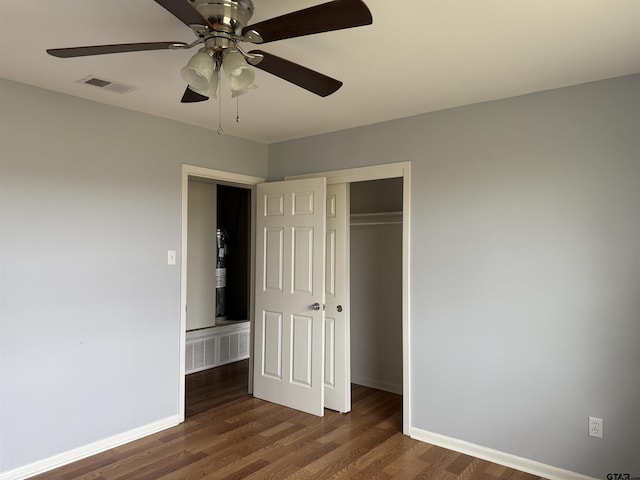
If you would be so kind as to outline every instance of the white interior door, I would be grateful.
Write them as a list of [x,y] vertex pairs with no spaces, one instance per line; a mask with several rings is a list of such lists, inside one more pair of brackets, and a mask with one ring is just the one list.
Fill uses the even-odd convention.
[[255,346],[254,353],[254,395],[259,398],[317,415],[322,417],[324,410],[324,310],[325,198],[326,179],[322,177],[310,179],[257,184],[256,244]]
[[351,411],[349,315],[349,275],[347,250],[349,243],[349,230],[348,217],[349,205],[348,184],[328,184],[326,199],[326,240],[325,269],[325,326],[324,383],[325,407],[344,413]]

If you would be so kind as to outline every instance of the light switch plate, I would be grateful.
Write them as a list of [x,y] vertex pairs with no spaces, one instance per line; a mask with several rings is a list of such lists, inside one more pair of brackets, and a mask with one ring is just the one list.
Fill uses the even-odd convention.
[[174,250],[169,250],[168,253],[167,260],[167,264],[170,265],[175,265],[176,263],[176,251]]

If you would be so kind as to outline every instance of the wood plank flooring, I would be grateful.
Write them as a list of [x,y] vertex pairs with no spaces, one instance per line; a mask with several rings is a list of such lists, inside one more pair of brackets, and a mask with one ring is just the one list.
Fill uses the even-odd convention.
[[247,394],[248,361],[244,361],[187,376],[187,419],[183,424],[38,476],[33,479],[88,480],[180,480],[203,479],[236,480],[297,480],[344,479],[357,480],[420,479],[465,480],[534,480],[538,477],[411,439],[401,434],[401,396],[356,385],[352,389],[353,411],[345,415],[327,410],[322,418],[316,417],[253,398]]

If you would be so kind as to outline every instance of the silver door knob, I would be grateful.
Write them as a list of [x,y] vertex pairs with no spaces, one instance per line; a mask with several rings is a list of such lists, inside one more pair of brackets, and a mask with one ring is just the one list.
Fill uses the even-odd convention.
[[313,310],[318,311],[320,310],[320,304],[316,302],[316,303],[313,304],[309,307]]

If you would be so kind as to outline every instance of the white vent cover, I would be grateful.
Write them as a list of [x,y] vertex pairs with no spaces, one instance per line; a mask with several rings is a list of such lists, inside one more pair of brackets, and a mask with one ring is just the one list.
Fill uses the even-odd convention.
[[[248,321],[236,326],[218,327],[187,332],[185,347],[185,373],[188,374],[247,358],[249,358],[249,335],[250,329]],[[231,328],[237,331],[229,331]]]
[[92,74],[77,81],[77,83],[88,85],[121,94],[125,94],[130,92],[136,89],[136,87],[118,82],[116,82],[97,77]]

